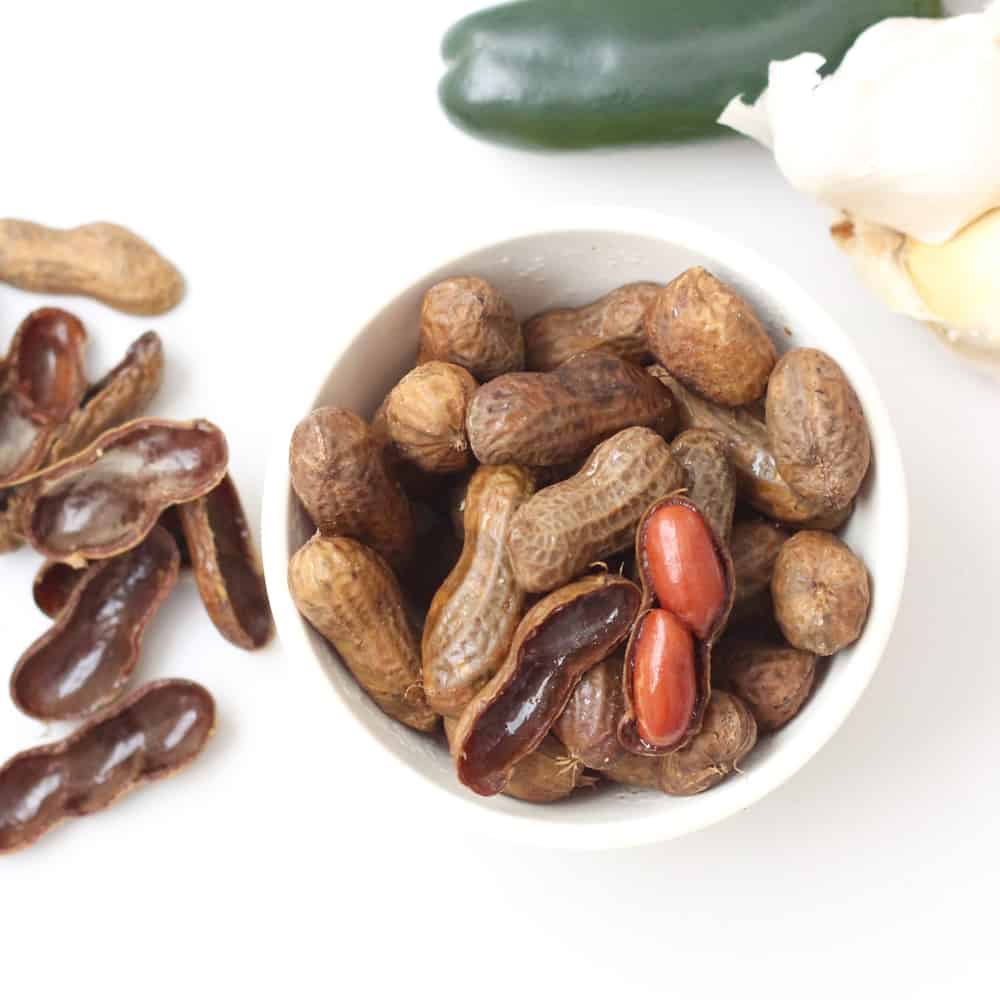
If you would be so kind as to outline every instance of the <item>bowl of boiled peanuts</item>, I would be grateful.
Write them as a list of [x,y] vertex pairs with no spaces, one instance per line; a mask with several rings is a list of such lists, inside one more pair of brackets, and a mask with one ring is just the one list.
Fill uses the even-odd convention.
[[269,471],[264,510],[264,562],[277,626],[292,659],[318,666],[328,678],[337,735],[356,754],[379,755],[383,777],[488,834],[552,847],[609,848],[661,841],[700,829],[747,807],[787,780],[832,737],[862,695],[883,654],[900,600],[907,555],[908,511],[902,463],[889,417],[866,367],[834,320],[781,271],[728,239],[687,221],[627,210],[584,208],[486,226],[399,286],[379,290],[337,356],[312,358],[283,415],[283,434]]

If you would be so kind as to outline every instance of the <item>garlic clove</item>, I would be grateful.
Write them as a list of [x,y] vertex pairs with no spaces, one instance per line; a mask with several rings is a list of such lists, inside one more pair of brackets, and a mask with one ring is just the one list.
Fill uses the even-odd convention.
[[867,285],[873,288],[893,311],[925,321],[953,348],[981,364],[1000,378],[1000,209],[994,209],[978,218],[945,243],[938,245],[925,243],[878,224],[848,216],[833,226],[830,233],[838,244],[853,259]]

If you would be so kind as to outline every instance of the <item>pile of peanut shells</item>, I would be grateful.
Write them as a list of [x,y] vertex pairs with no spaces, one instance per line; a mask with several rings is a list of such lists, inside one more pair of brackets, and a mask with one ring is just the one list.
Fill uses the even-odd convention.
[[368,420],[337,406],[320,407],[299,423],[290,442],[292,487],[317,530],[289,562],[289,588],[298,607],[384,713],[426,734],[443,725],[460,782],[481,795],[503,793],[532,802],[552,802],[604,781],[647,787],[675,796],[704,792],[735,772],[761,736],[789,723],[807,703],[823,660],[858,639],[869,611],[869,578],[864,564],[836,534],[848,522],[868,469],[872,447],[860,403],[837,362],[816,349],[792,349],[780,357],[751,303],[703,268],[691,268],[668,284],[628,284],[583,307],[550,310],[520,323],[502,292],[476,276],[448,278],[427,291],[421,309],[417,362]]
[[188,680],[153,681],[125,696],[138,662],[145,629],[176,583],[181,567],[190,567],[209,617],[224,637],[246,650],[261,647],[272,633],[271,617],[259,561],[235,487],[228,473],[228,446],[221,429],[205,420],[182,422],[141,416],[160,387],[164,369],[163,347],[157,333],[147,332],[130,347],[121,362],[97,382],[89,382],[85,366],[86,330],[75,314],[44,307],[31,313],[20,325],[0,366],[0,551],[9,551],[26,542],[46,559],[34,581],[35,603],[53,624],[19,659],[10,681],[11,698],[21,711],[39,720],[82,723],[69,737],[19,753],[0,768],[0,853],[26,847],[61,820],[102,809],[123,794],[184,767],[200,753],[215,728],[215,704],[208,690]]

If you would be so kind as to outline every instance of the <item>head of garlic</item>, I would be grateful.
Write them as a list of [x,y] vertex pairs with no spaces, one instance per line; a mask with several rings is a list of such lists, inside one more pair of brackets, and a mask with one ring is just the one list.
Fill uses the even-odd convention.
[[1000,0],[995,0],[984,12],[943,19],[889,18],[861,34],[834,74],[821,79],[822,57],[808,52],[770,65],[768,88],[752,106],[736,97],[718,120],[772,148],[778,166],[793,186],[838,210],[844,217],[832,230],[835,240],[856,260],[862,274],[894,310],[929,322],[952,346],[1000,371],[1000,169]]

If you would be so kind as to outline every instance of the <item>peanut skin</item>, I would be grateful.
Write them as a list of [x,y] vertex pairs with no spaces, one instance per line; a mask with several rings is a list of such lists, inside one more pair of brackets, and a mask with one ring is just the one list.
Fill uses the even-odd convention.
[[355,538],[373,547],[396,567],[405,564],[414,547],[414,529],[412,515],[407,498],[387,467],[383,448],[365,421],[348,410],[331,406],[317,409],[299,423],[293,434],[290,447],[290,469],[293,488],[319,531],[327,535],[343,535]]
[[547,592],[573,579],[594,562],[606,558],[630,545],[639,520],[649,504],[683,486],[683,472],[662,437],[646,427],[629,427],[597,446],[578,474],[539,492],[520,508],[513,518],[507,547],[517,582],[527,592]]
[[722,542],[728,545],[732,529],[736,495],[735,478],[727,456],[726,441],[714,431],[693,428],[680,434],[671,444],[671,452],[684,470],[688,498],[696,504]]
[[444,474],[460,471],[469,464],[470,454],[465,425],[468,404],[479,383],[461,366],[434,361],[417,366],[398,383],[387,397],[385,413],[389,435],[403,458],[412,462],[425,472]]
[[800,531],[784,544],[777,557],[771,582],[771,590],[777,622],[788,642],[794,647],[824,656],[831,655],[858,639],[866,619],[870,601],[868,573],[862,561],[839,538],[826,532]]
[[299,611],[315,629],[335,646],[336,651],[356,679],[385,713],[416,730],[431,731],[436,727],[438,718],[426,702],[422,686],[418,643],[404,611],[403,596],[391,568],[377,552],[352,539],[342,537],[330,538],[317,534],[293,555],[288,568],[289,589]]
[[461,276],[444,280],[433,286],[425,295],[421,308],[418,364],[434,360],[447,362],[466,368],[478,381],[487,381],[506,372],[522,370],[524,366],[524,343],[520,327],[511,306],[499,291],[483,279],[472,276]]
[[788,722],[799,712],[812,690],[815,681],[816,655],[781,643],[726,638],[716,648],[713,666],[720,684],[730,689],[744,701],[753,714],[761,734],[774,731]]
[[61,230],[22,220],[0,219],[0,281],[34,292],[87,295],[124,312],[140,315],[156,315],[172,309],[183,298],[184,282],[176,268],[139,237],[124,227],[102,222]]
[[544,372],[554,370],[575,355],[596,348],[604,348],[622,359],[638,364],[645,364],[650,357],[644,322],[645,312],[663,285],[640,281],[617,288],[594,302],[577,308],[563,308],[550,310],[530,318],[524,325],[526,365],[529,370]]
[[465,497],[464,520],[464,543],[460,560],[433,599],[425,624],[422,645],[423,677],[428,703],[444,716],[457,716],[482,686],[496,673],[506,656],[524,606],[524,593],[515,580],[505,546],[512,517],[534,490],[531,474],[519,466],[482,466],[472,477]]
[[725,406],[743,406],[763,396],[776,356],[774,347],[752,306],[735,291],[703,268],[694,267],[678,276],[657,295],[646,314],[646,325],[651,352],[662,365],[701,396]]
[[798,496],[781,477],[770,449],[766,425],[747,408],[729,408],[703,399],[688,389],[661,366],[656,364],[647,370],[671,390],[676,404],[680,426],[685,429],[698,428],[714,431],[725,440],[729,459],[736,477],[738,493],[753,507],[771,519],[797,524],[808,521],[819,513],[818,506]]
[[576,356],[551,373],[520,373],[503,376],[479,388],[470,403],[467,421],[469,441],[477,459],[483,464],[515,463],[531,466],[549,466],[570,461],[589,452],[595,445],[626,427],[655,425],[664,434],[675,425],[672,394],[640,367],[602,351]]
[[766,406],[766,420],[769,442],[779,472],[795,493],[818,507],[818,514],[844,510],[855,497],[867,471],[871,456],[871,444],[866,421],[857,396],[837,363],[823,352],[811,349],[796,349],[786,353],[776,365],[768,386]]

